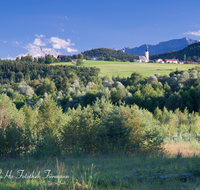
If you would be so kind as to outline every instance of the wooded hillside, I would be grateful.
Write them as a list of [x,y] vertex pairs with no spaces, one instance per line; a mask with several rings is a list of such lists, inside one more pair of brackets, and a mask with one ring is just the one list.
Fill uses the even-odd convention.
[[153,54],[150,55],[150,59],[153,60],[160,58],[163,59],[170,59],[175,58],[180,60],[191,61],[200,61],[200,42],[192,44],[185,48],[179,51],[173,51],[162,54],[153,55]]
[[129,54],[125,53],[120,50],[117,51],[112,49],[104,48],[97,48],[99,49],[94,49],[86,51],[85,51],[82,53],[84,57],[84,58],[89,59],[94,58],[92,57],[97,57],[101,59],[102,58],[108,58],[110,57],[121,60],[122,61],[124,60],[129,61],[133,61],[134,59],[138,59],[138,56],[133,54]]

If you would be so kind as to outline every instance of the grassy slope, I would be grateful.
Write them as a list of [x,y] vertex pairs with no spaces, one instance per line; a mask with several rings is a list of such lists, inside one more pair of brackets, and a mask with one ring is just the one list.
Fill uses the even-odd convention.
[[[169,73],[176,70],[177,67],[180,70],[186,70],[190,68],[194,67],[194,65],[188,64],[181,65],[179,64],[167,64],[147,63],[143,63],[123,62],[119,62],[99,61],[84,61],[84,66],[95,66],[101,69],[100,75],[107,75],[110,77],[119,75],[121,77],[128,77],[135,71],[139,72],[140,73],[145,76],[155,75],[153,74],[158,73],[159,73],[162,75],[166,73],[170,74]],[[75,64],[64,62],[60,63],[55,63],[52,65],[73,65]]]

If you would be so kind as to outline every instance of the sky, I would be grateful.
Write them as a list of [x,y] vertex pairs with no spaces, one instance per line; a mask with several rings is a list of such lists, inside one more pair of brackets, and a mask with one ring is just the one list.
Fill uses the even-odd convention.
[[49,48],[54,48],[59,54],[68,55],[78,54],[87,50],[98,48],[112,48],[121,49],[124,47],[137,47],[144,44],[149,44],[154,45],[160,42],[175,39],[180,39],[186,37],[200,41],[200,1],[198,0],[137,0],[65,0],[0,0],[0,59],[10,58],[14,58],[18,55],[26,52],[28,49],[36,47]]

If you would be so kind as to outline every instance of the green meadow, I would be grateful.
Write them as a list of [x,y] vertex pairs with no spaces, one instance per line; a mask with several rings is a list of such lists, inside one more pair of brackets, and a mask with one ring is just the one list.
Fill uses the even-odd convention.
[[[101,71],[99,75],[103,75],[103,76],[107,75],[108,77],[117,76],[119,75],[121,77],[127,77],[131,76],[132,73],[136,71],[137,72],[141,73],[142,75],[147,76],[154,75],[155,73],[159,73],[162,75],[164,75],[166,73],[170,73],[178,68],[178,70],[187,70],[194,67],[194,65],[190,64],[182,64],[184,65],[178,64],[168,64],[148,63],[143,63],[123,62],[119,62],[101,61],[84,61],[84,66],[87,66],[100,68]],[[62,62],[58,63],[54,63],[51,65],[75,65],[74,63],[66,62]]]

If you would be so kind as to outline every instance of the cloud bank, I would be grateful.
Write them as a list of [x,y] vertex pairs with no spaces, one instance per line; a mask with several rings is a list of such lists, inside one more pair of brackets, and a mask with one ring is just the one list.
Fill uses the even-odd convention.
[[64,39],[61,39],[57,37],[51,37],[49,41],[53,46],[54,49],[64,49],[71,53],[72,52],[76,52],[79,50],[71,48],[69,47],[75,45],[73,42],[72,44],[70,39],[69,38],[66,42]]
[[190,31],[188,32],[183,34],[198,36],[200,36],[200,30],[196,31],[192,32]]
[[42,35],[37,35],[37,34],[34,36],[38,37],[34,40],[33,44],[37,46],[45,46],[47,45],[43,42],[42,42],[41,38],[45,37],[45,35],[40,34]]
[[38,34],[35,35],[37,38],[36,37],[33,43],[29,43],[28,45],[24,46],[24,48],[29,50],[30,49],[39,48],[37,47],[46,46],[49,44],[51,44],[54,50],[55,49],[63,49],[70,53],[74,52],[78,52],[78,50],[70,47],[75,45],[73,42],[72,44],[70,39],[67,39],[67,41],[64,39],[62,39],[58,37],[52,37],[49,39],[44,39],[45,35],[36,35]]

